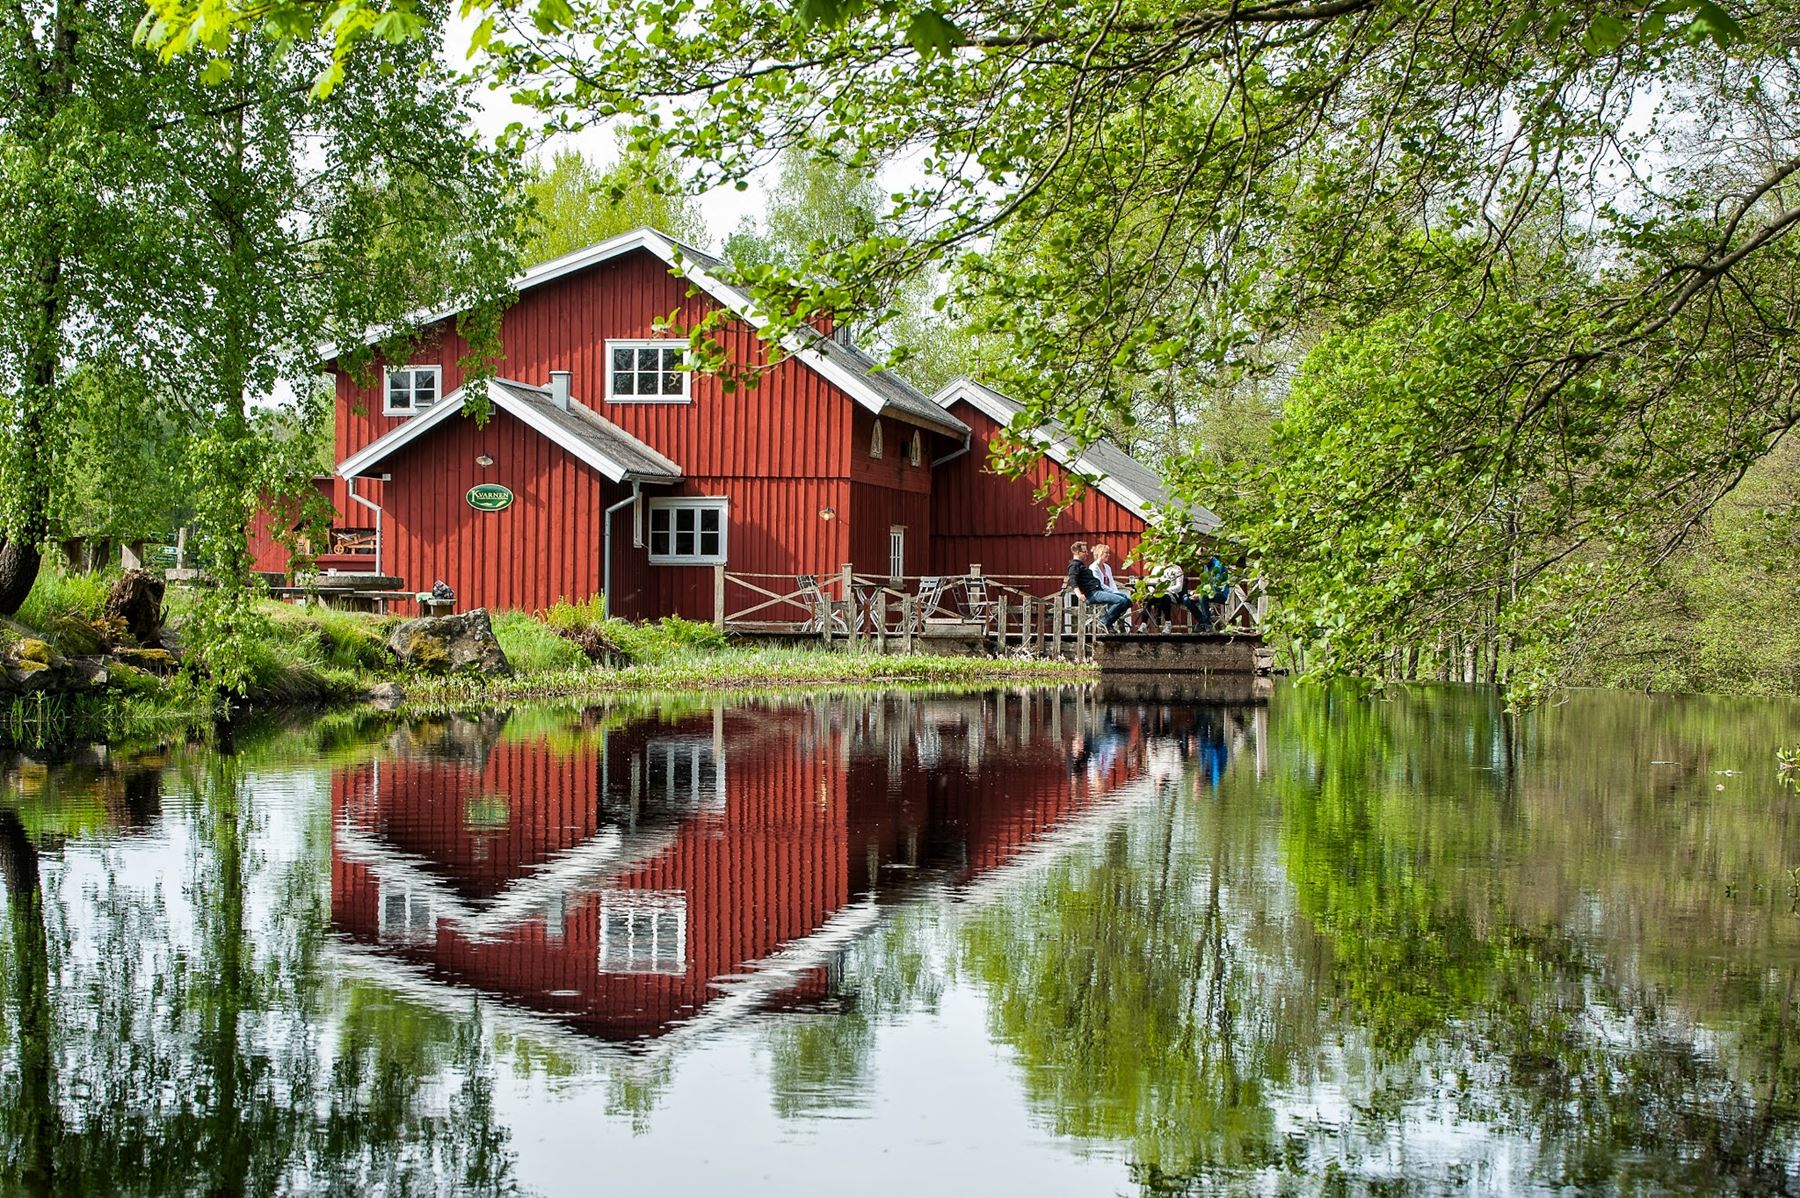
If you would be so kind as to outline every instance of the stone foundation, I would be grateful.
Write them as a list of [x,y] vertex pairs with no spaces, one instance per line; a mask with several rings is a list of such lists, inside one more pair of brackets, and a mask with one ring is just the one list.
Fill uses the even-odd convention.
[[1094,638],[1094,660],[1104,674],[1210,675],[1217,674],[1253,676],[1269,672],[1268,654],[1259,636],[1218,633],[1197,634],[1106,634]]

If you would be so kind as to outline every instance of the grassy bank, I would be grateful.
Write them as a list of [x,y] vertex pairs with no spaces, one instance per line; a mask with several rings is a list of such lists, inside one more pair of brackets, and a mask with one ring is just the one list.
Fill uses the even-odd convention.
[[[308,707],[335,708],[362,702],[385,683],[399,688],[401,706],[440,709],[532,698],[574,698],[649,691],[905,685],[978,685],[992,682],[1086,680],[1092,668],[1059,662],[955,657],[854,655],[809,648],[732,645],[711,625],[676,619],[637,623],[608,618],[598,603],[562,604],[542,613],[492,612],[493,631],[515,672],[506,678],[403,669],[386,643],[394,618],[267,601],[259,606],[262,628],[245,652],[251,681],[247,705],[265,710]],[[219,704],[204,684],[112,664],[107,689],[91,696],[15,696],[10,714],[0,709],[0,738],[27,744],[49,727],[79,725],[90,739],[213,717]],[[93,653],[108,581],[105,575],[67,576],[47,569],[14,622],[0,630],[10,650],[38,638],[70,656]],[[184,648],[185,595],[170,594],[166,643],[178,653]]]

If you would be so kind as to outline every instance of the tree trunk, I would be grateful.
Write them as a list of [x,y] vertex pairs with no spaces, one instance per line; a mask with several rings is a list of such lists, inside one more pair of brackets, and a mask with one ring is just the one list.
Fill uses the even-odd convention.
[[36,545],[27,545],[20,541],[0,541],[0,614],[12,616],[20,609],[35,583],[41,562],[41,553]]

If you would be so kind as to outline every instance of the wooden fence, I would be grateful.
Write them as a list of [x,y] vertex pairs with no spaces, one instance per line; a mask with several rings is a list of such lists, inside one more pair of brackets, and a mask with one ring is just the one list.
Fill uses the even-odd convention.
[[[1098,629],[1098,610],[1067,590],[1063,575],[988,575],[975,563],[965,574],[882,577],[860,574],[847,562],[835,574],[785,575],[736,572],[717,565],[714,576],[714,622],[721,630],[816,636],[827,646],[841,641],[851,648],[886,652],[895,647],[910,652],[922,644],[972,638],[990,641],[997,650],[1034,656],[1088,658]],[[1232,584],[1215,616],[1220,627],[1248,633],[1260,632],[1267,605],[1266,590],[1260,581]]]

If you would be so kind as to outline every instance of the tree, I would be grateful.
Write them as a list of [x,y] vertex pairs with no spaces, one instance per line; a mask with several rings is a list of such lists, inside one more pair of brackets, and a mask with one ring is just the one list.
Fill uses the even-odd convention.
[[[1297,535],[1282,522],[1236,528],[1279,591],[1309,592],[1317,567],[1307,548],[1345,531],[1403,569],[1368,604],[1295,603],[1290,624],[1332,669],[1366,668],[1455,601],[1567,588],[1581,568],[1611,575],[1598,590],[1576,585],[1566,613],[1578,623],[1607,608],[1792,424],[1790,233],[1800,220],[1790,189],[1800,163],[1792,9],[1774,5],[1740,18],[1711,0],[1669,0],[1606,12],[1572,4],[1406,4],[1391,0],[1192,2],[1152,9],[1088,1],[1047,10],[1002,0],[946,8],[824,0],[665,5],[661,0],[544,0],[532,5],[482,4],[477,38],[497,77],[565,124],[625,118],[637,142],[686,164],[689,188],[740,183],[790,148],[864,169],[901,158],[919,165],[870,235],[794,270],[766,268],[744,279],[776,338],[820,314],[878,320],[886,288],[945,267],[958,302],[999,345],[997,382],[1080,440],[1135,425],[1151,381],[1174,373],[1186,389],[1235,395],[1240,385],[1293,367],[1310,343],[1403,310],[1449,337],[1466,321],[1481,339],[1443,357],[1438,393],[1505,396],[1504,414],[1468,402],[1383,445],[1407,460],[1442,463],[1418,488],[1400,471],[1369,487],[1371,464],[1349,452],[1246,481],[1199,468],[1219,455],[1190,443],[1169,469],[1182,494],[1216,503],[1270,484],[1314,491],[1313,524]],[[1436,562],[1414,519],[1452,490],[1463,519],[1503,528],[1511,478],[1543,479],[1563,497],[1540,525]],[[171,46],[193,32],[270,20],[291,33],[330,13],[335,49],[349,56],[372,0],[240,8],[154,0]],[[1492,637],[1552,677],[1555,622],[1522,612]],[[1353,510],[1329,508],[1341,483],[1359,494]],[[1616,520],[1632,526],[1618,538],[1596,535]],[[1626,434],[1605,445],[1595,422]],[[1583,433],[1571,459],[1561,436]]]
[[524,188],[531,203],[521,256],[528,264],[547,261],[641,227],[653,227],[689,243],[705,241],[704,222],[692,200],[677,191],[664,190],[666,170],[655,151],[638,155],[624,145],[619,163],[603,170],[576,149],[557,151],[547,166],[540,162],[532,166]]

